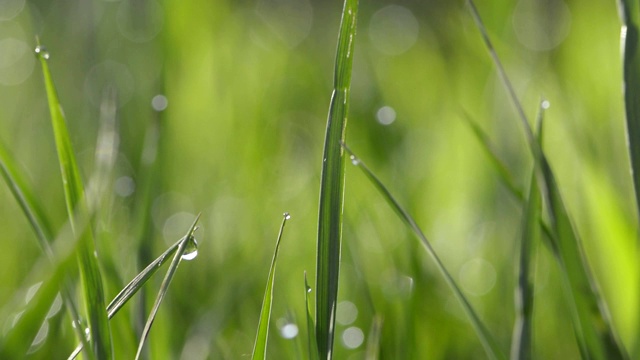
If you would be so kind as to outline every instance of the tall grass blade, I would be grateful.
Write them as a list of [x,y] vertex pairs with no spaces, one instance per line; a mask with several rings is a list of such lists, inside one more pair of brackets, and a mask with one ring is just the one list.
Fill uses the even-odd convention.
[[345,0],[343,10],[335,62],[334,87],[331,99],[325,138],[321,177],[317,250],[316,299],[316,338],[321,359],[332,359],[336,304],[337,298],[341,249],[342,225],[344,190],[344,153],[340,144],[345,138],[349,100],[358,4],[358,0]]
[[194,237],[194,233],[197,228],[197,223],[200,217],[200,213],[197,216],[183,240],[180,244],[175,254],[164,278],[157,296],[146,323],[140,340],[135,359],[139,359],[142,353],[143,348],[162,301],[168,290],[171,281],[179,265],[189,246],[198,246]]
[[277,239],[275,248],[269,272],[267,284],[264,295],[260,318],[252,355],[252,360],[262,359],[266,359],[266,352],[271,312],[271,308],[273,295],[273,286],[275,278],[276,262],[281,239],[286,222],[290,217],[289,213],[285,213]]
[[[89,328],[89,338],[91,349],[98,360],[111,359],[113,355],[110,330],[106,311],[103,286],[95,249],[95,245],[91,228],[87,226],[82,232],[78,254],[79,265]],[[89,212],[85,200],[84,191],[66,124],[48,65],[49,54],[44,47],[38,45],[36,49],[42,68],[54,135],[60,166],[67,208],[72,228],[75,228],[74,219],[76,213],[86,216]]]
[[536,167],[540,170],[537,175],[538,185],[548,207],[550,221],[552,248],[561,269],[561,276],[569,305],[577,341],[581,354],[585,358],[602,359],[624,359],[628,357],[611,324],[609,313],[589,268],[580,240],[574,230],[562,198],[554,175],[539,143],[534,140],[528,120],[508,78],[491,43],[486,30],[473,1],[468,0],[473,17],[504,84],[523,124],[530,149],[536,163]]
[[[515,294],[516,322],[515,321],[511,347],[511,359],[531,359],[533,346],[533,320],[534,290],[532,256],[534,246],[540,237],[541,224],[544,224],[541,217],[542,209],[541,194],[536,179],[537,165],[534,161],[534,166],[530,179],[529,196],[523,203],[523,220],[521,229],[520,248],[518,267],[518,281]],[[537,123],[537,135],[538,143],[541,144],[542,138],[542,122],[546,103],[542,101],[539,109]]]
[[305,303],[307,324],[308,346],[308,360],[318,360],[319,356],[316,339],[315,330],[315,325],[314,323],[311,305],[311,295],[312,290],[308,283],[306,271],[304,272],[305,292]]
[[621,19],[623,24],[621,33],[621,37],[623,53],[623,88],[625,105],[627,140],[631,161],[631,166],[638,213],[640,216],[640,104],[637,99],[640,98],[640,51],[640,7],[637,1],[627,0],[619,0],[619,6]]
[[422,245],[433,260],[447,283],[462,306],[468,317],[475,331],[483,345],[488,356],[492,359],[503,359],[505,358],[496,342],[479,317],[473,309],[470,303],[464,295],[455,281],[439,258],[426,237],[411,215],[402,207],[384,185],[373,173],[347,146],[343,144],[344,147],[350,155],[352,163],[362,170],[362,171],[399,217],[414,233],[420,240]]

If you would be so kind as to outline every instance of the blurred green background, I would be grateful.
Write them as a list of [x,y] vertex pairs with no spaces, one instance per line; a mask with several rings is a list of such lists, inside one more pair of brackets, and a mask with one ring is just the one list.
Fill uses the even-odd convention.
[[[29,176],[29,181],[57,230],[66,223],[66,211],[41,72],[33,53],[36,35],[51,53],[50,64],[86,185],[98,177],[109,185],[96,222],[97,244],[109,300],[148,263],[186,232],[195,215],[201,211],[198,258],[181,265],[148,338],[151,359],[243,359],[251,354],[269,265],[283,211],[292,213],[283,238],[276,277],[269,358],[305,358],[304,271],[314,280],[318,198],[322,151],[342,2],[313,0],[171,1],[141,0],[101,1],[45,1],[5,0],[0,3],[0,138]],[[347,142],[407,207],[507,353],[514,320],[513,300],[521,207],[502,184],[464,118],[465,111],[490,134],[498,152],[524,189],[532,164],[519,123],[463,0],[360,1]],[[476,4],[530,118],[534,117],[540,98],[548,99],[544,146],[617,328],[627,348],[638,349],[640,332],[637,220],[625,142],[619,37],[620,25],[615,1],[487,0]],[[482,358],[482,347],[456,300],[417,241],[360,172],[349,165],[346,173],[345,221],[335,358],[361,360],[375,315],[383,317],[381,353],[383,359]],[[545,247],[538,246],[535,349],[537,358],[579,358],[560,285],[557,265]],[[0,306],[25,289],[25,279],[42,255],[32,230],[5,184],[0,187]],[[137,337],[161,280],[161,276],[111,321],[116,358],[131,358],[137,346]],[[97,172],[96,147],[101,121],[101,104],[113,89],[117,98],[117,157],[111,171]],[[76,344],[66,316],[62,311],[49,319],[48,332],[34,343],[31,358],[66,358]],[[14,316],[4,311],[2,331]]]

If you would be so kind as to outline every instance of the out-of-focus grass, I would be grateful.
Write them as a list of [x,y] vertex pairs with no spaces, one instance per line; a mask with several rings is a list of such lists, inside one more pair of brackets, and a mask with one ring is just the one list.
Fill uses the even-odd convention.
[[[251,353],[272,249],[273,216],[285,209],[296,215],[279,255],[268,356],[279,359],[292,353],[295,343],[278,335],[290,308],[297,314],[299,335],[305,336],[302,272],[314,278],[318,193],[322,148],[341,2],[263,2],[147,2],[135,9],[128,2],[30,3],[15,19],[0,22],[0,41],[11,37],[33,47],[35,33],[51,49],[51,67],[84,180],[93,174],[95,141],[99,126],[99,105],[106,83],[115,83],[120,147],[113,171],[111,196],[97,220],[97,243],[102,262],[113,262],[113,272],[105,272],[106,298],[111,298],[148,263],[137,260],[140,243],[152,254],[162,253],[188,227],[195,213],[203,209],[198,260],[181,265],[148,339],[151,358],[237,358]],[[395,38],[382,20],[389,3],[361,1],[350,106],[349,141],[418,221],[501,347],[508,350],[515,316],[512,300],[521,206],[507,191],[460,114],[467,110],[490,137],[521,190],[528,181],[531,164],[523,137],[470,17],[462,3],[410,1],[396,4],[411,14],[400,23],[418,25],[415,40],[404,52],[389,54],[389,46],[414,36],[408,27]],[[547,50],[533,50],[520,39],[522,2],[485,1],[486,25],[527,111],[534,112],[541,94],[552,103],[546,115],[545,148],[563,194],[623,341],[631,349],[638,336],[638,300],[637,223],[626,151],[621,87],[622,69],[618,43],[620,23],[614,2],[558,1],[570,14],[541,29],[568,29],[561,43]],[[360,283],[364,282],[376,312],[383,316],[379,346],[383,358],[465,358],[479,353],[477,338],[432,264],[423,261],[421,249],[363,177],[348,169],[345,195],[344,240],[350,244],[343,257],[337,310],[350,301],[359,309],[355,320],[337,318],[335,359],[363,353],[366,342],[355,349],[345,347],[344,331],[355,327],[367,335],[375,315]],[[41,79],[35,71],[18,85],[0,84],[0,139],[28,172],[27,178],[57,234],[66,217],[59,177]],[[534,353],[541,358],[571,358],[579,355],[551,256],[540,251],[536,275],[536,296],[544,297],[534,312]],[[42,253],[31,230],[8,189],[0,185],[0,223],[3,251],[0,257],[0,306],[8,303]],[[66,357],[77,343],[65,316],[58,314],[49,320],[50,331],[32,358]],[[127,358],[136,351],[138,335],[131,324],[139,318],[137,306],[127,306],[111,321],[115,358]],[[143,181],[149,165],[142,153],[144,135],[157,123],[159,131],[157,162],[152,181]],[[376,114],[383,105],[395,110],[395,121],[388,125],[379,124]],[[161,93],[169,99],[166,111],[153,110],[150,99]],[[541,22],[551,19],[545,11],[533,9],[526,18]],[[152,29],[159,24],[151,8],[160,3],[162,24],[154,38]],[[146,221],[140,197],[150,193]],[[146,311],[152,306],[153,296],[147,296]]]

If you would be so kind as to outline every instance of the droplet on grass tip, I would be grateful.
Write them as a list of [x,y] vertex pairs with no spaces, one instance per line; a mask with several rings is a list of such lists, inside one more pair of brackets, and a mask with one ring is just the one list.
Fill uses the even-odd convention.
[[541,107],[544,109],[549,109],[550,105],[550,102],[547,100],[543,100],[541,103]]
[[285,220],[289,220],[291,217],[289,213],[290,212],[285,212],[283,215]]
[[186,261],[192,260],[196,258],[198,254],[198,246],[197,241],[194,236],[189,238],[185,251],[182,256],[182,260],[188,260]]
[[50,54],[46,48],[47,47],[41,46],[43,45],[38,45],[34,50],[36,56],[40,57],[46,60],[47,60],[50,58]]
[[352,155],[351,154],[350,159],[353,165],[358,166],[360,162],[358,158],[354,155]]

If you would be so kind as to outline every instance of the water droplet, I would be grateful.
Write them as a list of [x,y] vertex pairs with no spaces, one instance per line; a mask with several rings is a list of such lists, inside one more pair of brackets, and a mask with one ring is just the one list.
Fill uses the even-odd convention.
[[295,338],[298,334],[298,329],[297,325],[292,323],[289,323],[281,327],[280,332],[281,336],[286,339],[291,339]]
[[45,47],[41,45],[37,45],[35,49],[36,56],[40,57],[46,60],[47,60],[50,58],[50,54],[46,48],[47,47]]
[[541,107],[544,109],[549,109],[550,105],[550,102],[546,100],[543,100],[541,104]]
[[198,254],[198,248],[197,241],[194,237],[190,237],[186,246],[185,252],[182,256],[182,260],[188,260],[186,261],[192,260],[196,258]]
[[286,211],[283,215],[285,219],[285,220],[289,220],[291,217],[289,213],[287,212]]
[[307,287],[306,291],[307,289],[307,293],[311,293],[312,292],[312,288],[311,287]]
[[352,155],[351,154],[350,159],[353,165],[358,166],[360,162],[358,158],[354,155]]

